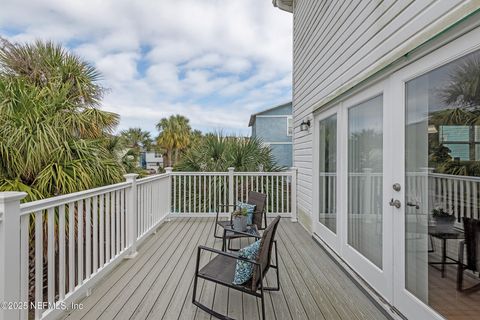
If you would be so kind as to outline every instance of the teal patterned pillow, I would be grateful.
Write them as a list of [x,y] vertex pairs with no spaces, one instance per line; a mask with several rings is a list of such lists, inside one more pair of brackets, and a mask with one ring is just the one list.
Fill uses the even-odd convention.
[[[254,265],[252,263],[240,260],[237,260],[233,282],[236,285],[240,285],[248,281],[252,277],[253,273],[253,269]],[[253,243],[246,247],[242,248],[239,252],[239,257],[248,258],[246,259],[255,260],[258,254],[261,240],[257,240],[257,241]]]
[[254,205],[237,201],[236,205],[237,207],[238,208],[243,209],[243,208],[247,209],[247,224],[251,225],[253,222],[253,215],[256,205]]

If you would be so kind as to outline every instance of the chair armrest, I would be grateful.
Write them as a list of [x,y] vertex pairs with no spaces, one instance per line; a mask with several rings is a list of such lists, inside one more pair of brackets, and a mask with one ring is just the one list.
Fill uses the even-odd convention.
[[458,262],[461,264],[465,263],[464,262],[464,254],[465,240],[463,240],[459,242],[458,257]]
[[202,250],[207,251],[214,253],[231,258],[236,260],[240,260],[244,261],[249,262],[255,265],[260,266],[260,265],[257,261],[242,257],[239,256],[235,254],[229,252],[225,252],[220,250],[201,245],[199,246],[198,247],[198,252],[200,253]]

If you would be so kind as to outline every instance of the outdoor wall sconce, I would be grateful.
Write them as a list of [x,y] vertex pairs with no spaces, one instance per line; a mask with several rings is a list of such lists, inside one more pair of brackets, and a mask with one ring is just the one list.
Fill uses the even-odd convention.
[[300,125],[300,131],[305,132],[303,131],[308,131],[310,127],[311,123],[310,124],[310,120],[303,120],[301,124]]

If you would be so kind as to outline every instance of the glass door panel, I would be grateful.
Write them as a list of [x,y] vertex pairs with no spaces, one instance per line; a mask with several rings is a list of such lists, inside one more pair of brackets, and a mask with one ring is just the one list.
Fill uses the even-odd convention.
[[348,114],[348,244],[382,270],[383,218],[383,136],[383,96],[380,95],[367,101],[350,108]]
[[336,215],[337,215],[336,201],[337,177],[337,115],[335,114],[319,122],[319,208],[319,222],[334,233],[336,233],[337,223]]
[[465,237],[464,219],[480,219],[480,163],[479,159],[480,135],[480,52],[477,51],[407,82],[406,86],[405,169],[405,288],[416,297],[448,319],[464,319],[480,316],[480,290],[466,294],[462,288],[470,287],[480,283],[478,273],[474,274],[471,267],[480,266],[480,254],[475,254],[475,250],[467,250],[480,240],[480,229],[468,236],[465,245],[461,244]]

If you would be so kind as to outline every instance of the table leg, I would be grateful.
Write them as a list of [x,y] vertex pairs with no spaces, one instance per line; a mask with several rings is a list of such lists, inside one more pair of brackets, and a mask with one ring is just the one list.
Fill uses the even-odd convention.
[[444,278],[445,269],[446,257],[446,239],[442,239],[442,260],[441,273],[441,277]]
[[225,252],[226,250],[226,232],[224,229],[222,239],[222,251]]

